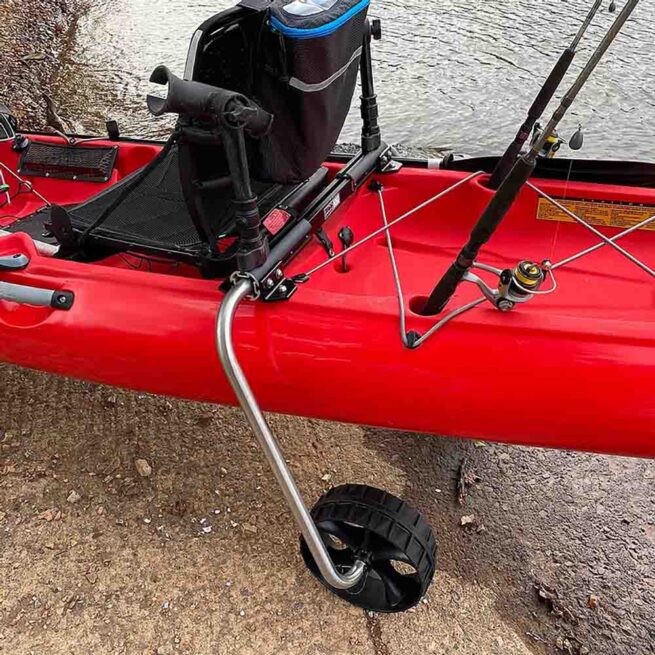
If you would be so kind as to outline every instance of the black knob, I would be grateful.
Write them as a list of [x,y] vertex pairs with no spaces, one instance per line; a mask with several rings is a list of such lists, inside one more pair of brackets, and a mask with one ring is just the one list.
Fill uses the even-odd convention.
[[341,268],[343,273],[348,273],[347,256],[345,251],[353,245],[355,237],[352,229],[348,226],[344,226],[339,232],[338,236],[340,241],[342,245],[343,253],[341,259]]
[[340,231],[338,236],[343,246],[344,250],[348,248],[353,245],[354,239],[354,234],[352,230],[349,226],[344,226]]
[[376,19],[372,21],[371,30],[371,35],[374,40],[382,40],[382,25],[380,19]]

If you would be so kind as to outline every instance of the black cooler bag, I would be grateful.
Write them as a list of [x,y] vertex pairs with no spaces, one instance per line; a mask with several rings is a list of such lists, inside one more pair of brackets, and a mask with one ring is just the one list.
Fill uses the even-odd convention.
[[313,174],[322,164],[336,143],[348,114],[356,86],[363,43],[365,23],[370,0],[274,0],[269,7],[267,20],[262,33],[254,89],[257,101],[275,117],[271,133],[258,144],[259,155],[256,166],[258,179],[287,183],[301,182]]

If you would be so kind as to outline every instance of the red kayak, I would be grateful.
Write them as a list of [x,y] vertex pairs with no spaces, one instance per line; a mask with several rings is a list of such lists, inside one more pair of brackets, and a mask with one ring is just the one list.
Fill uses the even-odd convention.
[[[380,36],[379,24],[366,21],[367,1],[341,0],[321,13],[293,14],[303,3],[275,3],[265,10],[239,7],[211,19],[194,36],[184,81],[160,66],[151,81],[168,86],[167,98],[148,97],[152,114],[177,113],[180,119],[167,144],[122,139],[112,123],[107,138],[87,140],[59,134],[20,134],[7,109],[0,115],[0,265],[0,360],[18,365],[132,389],[221,404],[242,404],[304,533],[304,557],[314,573],[340,596],[369,610],[398,611],[417,603],[434,572],[434,540],[417,513],[386,494],[364,487],[339,488],[318,502],[310,519],[260,410],[442,435],[645,457],[655,457],[655,217],[655,167],[643,164],[551,159],[558,141],[549,127],[497,188],[489,178],[499,160],[400,161],[381,139],[371,72],[370,41]],[[255,37],[268,62],[283,43],[285,75],[245,80],[240,65],[215,80],[216,54]],[[362,74],[363,149],[352,159],[325,156],[337,140],[360,69]],[[382,551],[414,567],[412,580],[374,563]],[[371,532],[387,546],[363,553],[362,534]],[[435,311],[429,311],[451,276],[457,280]],[[626,20],[637,0],[631,0],[616,21]],[[514,184],[523,166],[531,181]]]
[[[237,348],[255,391],[265,410],[445,435],[642,456],[655,456],[655,289],[651,278],[619,253],[607,246],[561,270],[557,275],[558,291],[504,314],[485,304],[446,325],[418,350],[408,350],[400,339],[397,302],[386,239],[382,234],[347,256],[345,274],[340,259],[317,273],[286,304],[245,303],[239,312],[235,330]],[[74,292],[76,301],[69,312],[0,300],[0,358],[12,363],[99,382],[173,396],[225,404],[235,399],[215,357],[214,324],[222,296],[217,281],[201,279],[193,267],[136,254],[116,254],[94,263],[80,263],[41,254],[33,238],[21,230],[20,216],[30,216],[42,203],[34,194],[17,197],[1,224],[15,232],[0,239],[0,257],[22,253],[31,260],[26,270],[0,272],[2,282]],[[481,175],[394,227],[392,237],[404,287],[409,328],[425,333],[436,321],[413,312],[440,270],[445,269],[490,196]],[[598,240],[576,224],[559,218],[526,188],[484,259],[488,264],[505,269],[524,257],[560,261],[595,244]],[[585,211],[620,222],[655,214],[655,188],[535,179],[535,185],[552,196],[573,198]],[[388,216],[391,221],[469,175],[462,172],[405,168],[380,178]],[[357,240],[383,226],[377,194],[365,188],[332,214],[325,228],[334,244],[342,227],[350,226]],[[96,184],[37,179],[33,187],[54,203],[72,205],[99,191]],[[131,173],[161,147],[154,144],[120,143],[115,179],[99,187],[105,188]],[[316,239],[295,256],[286,275],[307,272],[328,257]],[[623,247],[645,261],[655,253],[655,231],[639,230],[621,240]],[[0,159],[15,171],[19,161],[8,144],[1,144]],[[456,304],[464,305],[480,295],[474,285],[459,289]],[[610,226],[601,230],[609,238],[622,229]],[[35,142],[54,142],[56,138],[32,136]],[[89,148],[115,144],[99,141]],[[330,164],[332,176],[340,167]]]

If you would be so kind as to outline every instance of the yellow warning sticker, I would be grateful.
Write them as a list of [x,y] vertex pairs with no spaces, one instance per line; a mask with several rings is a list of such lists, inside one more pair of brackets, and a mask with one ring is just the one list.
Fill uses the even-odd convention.
[[[626,229],[634,226],[655,215],[655,206],[651,205],[624,203],[609,201],[604,201],[572,199],[557,199],[559,203],[591,225]],[[571,217],[544,198],[540,198],[538,206],[537,219],[546,221],[565,222],[576,222]],[[655,223],[651,223],[641,229],[655,231]]]

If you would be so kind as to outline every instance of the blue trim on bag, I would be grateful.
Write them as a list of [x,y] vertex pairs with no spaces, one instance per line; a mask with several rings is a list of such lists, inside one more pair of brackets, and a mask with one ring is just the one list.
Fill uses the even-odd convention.
[[271,17],[270,22],[272,27],[288,38],[303,39],[318,38],[330,35],[336,31],[355,16],[366,9],[370,5],[370,0],[362,0],[357,4],[341,16],[331,22],[319,27],[306,29],[292,27],[285,24],[275,17]]

